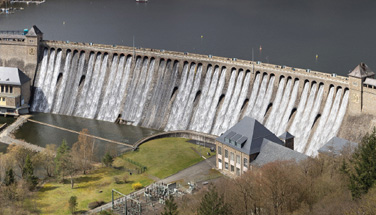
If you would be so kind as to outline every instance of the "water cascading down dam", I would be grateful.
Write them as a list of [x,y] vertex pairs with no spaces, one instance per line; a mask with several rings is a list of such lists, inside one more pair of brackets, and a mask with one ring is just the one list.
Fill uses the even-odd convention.
[[339,76],[333,77],[329,74],[268,64],[209,56],[147,49],[133,49],[129,47],[117,47],[101,45],[90,45],[52,41],[43,41],[41,50],[43,54],[37,67],[34,83],[35,90],[33,102],[31,106],[31,111],[61,114],[115,122],[118,118],[133,125],[164,130],[190,130],[219,135],[235,124],[246,115],[255,118],[278,136],[287,130],[295,136],[295,150],[314,156],[318,149],[338,132],[347,109],[349,99],[348,78]]

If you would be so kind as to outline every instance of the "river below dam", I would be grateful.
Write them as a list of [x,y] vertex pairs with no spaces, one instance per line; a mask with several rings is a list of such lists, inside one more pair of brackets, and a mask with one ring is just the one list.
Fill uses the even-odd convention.
[[[130,144],[134,144],[138,140],[156,133],[160,131],[127,125],[116,124],[114,123],[76,117],[42,113],[33,113],[31,119],[56,126],[80,132],[81,130],[85,128],[89,130],[89,134],[103,138],[116,141]],[[63,139],[65,139],[70,147],[78,140],[78,134],[39,124],[32,122],[27,122],[17,130],[14,135],[17,139],[21,139],[33,144],[44,147],[48,144],[54,144],[58,146],[62,143]],[[97,154],[100,158],[106,151],[115,150],[119,153],[123,152],[130,147],[122,145],[111,143],[101,140],[95,139],[96,145],[98,153]],[[10,124],[16,120],[11,117],[3,118],[5,117],[0,117],[0,123],[6,123]],[[6,152],[7,146],[6,144],[0,144],[0,152]]]
[[253,51],[254,60],[295,67],[345,75],[362,61],[368,64],[370,68],[376,70],[376,45],[374,41],[376,37],[376,29],[374,25],[376,21],[376,1],[370,0],[358,0],[307,1],[289,0],[285,1],[273,0],[266,1],[252,0],[151,0],[147,3],[137,3],[133,0],[63,0],[49,0],[39,5],[24,5],[25,10],[6,15],[0,15],[0,30],[20,30],[36,25],[43,31],[45,39],[54,40],[133,46],[196,53],[251,60]]

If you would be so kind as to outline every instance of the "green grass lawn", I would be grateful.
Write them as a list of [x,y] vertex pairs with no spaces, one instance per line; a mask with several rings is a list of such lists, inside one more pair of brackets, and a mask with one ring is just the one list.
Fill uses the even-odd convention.
[[[135,191],[131,188],[132,183],[140,182],[144,187],[154,182],[154,180],[161,179],[176,173],[204,159],[192,149],[195,149],[207,158],[206,153],[209,149],[187,142],[189,140],[182,138],[164,138],[150,141],[140,146],[139,150],[133,152],[129,152],[115,159],[114,164],[117,169],[104,167],[97,169],[86,175],[78,176],[75,181],[75,185],[74,189],[70,189],[70,183],[65,184],[54,182],[46,183],[43,188],[37,192],[37,202],[42,214],[69,214],[68,203],[70,196],[77,196],[78,202],[78,210],[84,211],[88,209],[88,203],[95,201],[101,201],[109,202],[111,199],[111,189],[115,189],[125,194]],[[128,162],[126,158],[137,162],[148,168],[143,174],[134,174],[131,176],[123,169],[135,169],[137,166]],[[128,183],[118,184],[115,183],[114,177],[123,178],[126,175]]]

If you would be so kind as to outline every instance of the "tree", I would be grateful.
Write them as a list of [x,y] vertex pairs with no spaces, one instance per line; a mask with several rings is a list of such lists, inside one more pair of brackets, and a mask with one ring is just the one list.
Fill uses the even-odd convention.
[[52,177],[55,170],[55,162],[54,162],[56,150],[56,145],[54,144],[48,144],[44,150],[40,152],[35,156],[33,158],[33,163],[37,166],[45,170],[46,174],[48,177]]
[[113,162],[113,157],[109,154],[111,153],[107,152],[102,159],[102,163],[107,167],[111,166]]
[[200,206],[198,209],[197,214],[200,215],[226,215],[231,214],[231,210],[230,206],[226,203],[224,203],[223,196],[224,195],[219,195],[214,185],[210,185],[209,188],[208,192],[205,194],[201,200]]
[[4,180],[4,184],[7,186],[11,185],[15,183],[15,179],[13,170],[14,169],[10,168],[6,171],[5,179]]
[[77,197],[75,196],[71,196],[69,200],[69,209],[72,215],[73,214],[74,214],[76,210],[78,204],[77,201]]
[[89,136],[88,137],[89,132],[88,129],[83,129],[80,133],[78,137],[78,141],[72,146],[72,154],[74,159],[73,160],[75,165],[78,169],[83,171],[84,174],[86,174],[86,171],[91,168],[91,162],[92,160],[93,162],[96,149],[95,148],[95,142],[93,138]]
[[376,128],[374,128],[372,133],[364,137],[358,147],[355,151],[352,157],[349,162],[349,166],[347,163],[343,163],[342,168],[343,172],[348,175],[349,179],[349,188],[351,192],[354,199],[360,198],[363,194],[367,193],[370,188],[375,184],[376,178]]
[[59,147],[55,158],[55,171],[58,176],[64,181],[64,177],[68,175],[70,176],[71,184],[71,185],[72,190],[74,186],[74,182],[73,175],[75,171],[75,168],[72,162],[72,156],[71,156],[69,148],[65,140],[64,139],[62,143]]
[[[8,148],[7,150],[9,158],[9,159],[13,160],[15,164],[19,169],[21,173],[22,175],[23,173],[23,169],[26,161],[27,155],[33,155],[34,153],[30,150],[22,146],[14,144],[11,144]],[[23,177],[23,175],[20,176]]]
[[174,198],[171,194],[168,199],[165,201],[164,212],[161,213],[161,215],[177,215],[179,214],[178,209],[178,207],[175,201],[174,202]]
[[25,179],[28,185],[30,190],[34,189],[38,182],[38,178],[34,176],[34,170],[33,163],[32,163],[29,155],[27,155],[24,167],[22,171],[23,179]]

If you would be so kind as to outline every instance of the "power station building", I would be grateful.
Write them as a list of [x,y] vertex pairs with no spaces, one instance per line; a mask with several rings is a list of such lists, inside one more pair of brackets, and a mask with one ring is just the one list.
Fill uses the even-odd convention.
[[279,160],[291,160],[300,161],[306,159],[308,156],[293,150],[294,144],[292,135],[287,132],[285,133],[279,138],[270,131],[255,119],[248,117],[244,117],[244,118],[216,139],[215,143],[217,151],[216,158],[216,166],[223,174],[231,176],[239,176],[250,169],[251,169],[251,165],[257,166],[261,166],[265,164]]
[[31,83],[31,79],[17,68],[5,67],[0,67],[0,114],[13,114],[17,115],[20,113],[27,113],[28,111],[29,105],[28,105],[30,98]]

